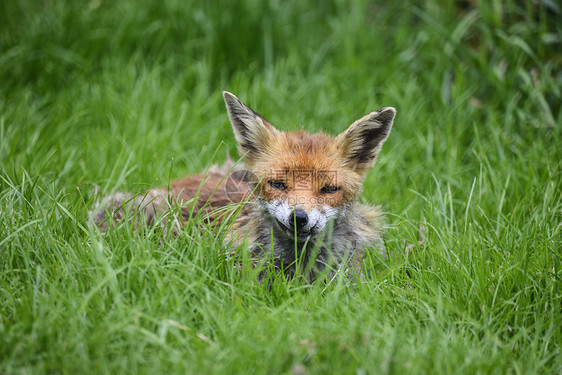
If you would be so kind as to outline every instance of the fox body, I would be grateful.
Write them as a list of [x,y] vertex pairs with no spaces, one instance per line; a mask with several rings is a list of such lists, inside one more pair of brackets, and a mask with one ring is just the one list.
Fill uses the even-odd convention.
[[[148,224],[155,224],[157,216],[165,213],[172,200],[179,203],[184,223],[203,210],[208,221],[219,221],[222,216],[217,214],[223,207],[243,201],[244,205],[235,217],[226,240],[230,246],[247,246],[255,258],[271,260],[276,268],[283,269],[290,277],[302,270],[311,281],[329,265],[331,273],[344,266],[351,276],[359,272],[360,261],[367,247],[383,249],[381,237],[381,213],[378,207],[357,203],[365,175],[375,163],[378,154],[391,129],[395,115],[395,108],[386,107],[362,117],[335,138],[322,133],[310,134],[302,131],[290,132],[279,131],[264,118],[244,104],[233,94],[224,91],[224,98],[239,150],[245,164],[245,169],[233,172],[230,165],[220,168],[213,167],[205,174],[188,177],[173,183],[167,188],[153,189],[141,196],[119,193],[107,196],[93,212],[93,220],[103,232],[112,221],[120,221],[127,210],[141,210]],[[197,196],[196,206],[184,204]]]

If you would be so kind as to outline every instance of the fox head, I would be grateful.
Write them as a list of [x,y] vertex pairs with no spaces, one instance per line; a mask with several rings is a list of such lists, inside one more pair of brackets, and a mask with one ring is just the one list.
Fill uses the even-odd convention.
[[337,226],[337,220],[344,215],[347,207],[354,201],[361,191],[363,180],[368,170],[374,166],[379,152],[391,129],[396,112],[391,106],[370,113],[354,122],[343,132],[334,138],[322,133],[310,134],[302,131],[290,132],[280,132],[263,117],[244,104],[235,95],[224,91],[223,96],[238,145],[238,149],[253,177],[254,190],[260,206],[273,220],[275,227],[288,237],[303,240],[316,237],[324,231],[331,220]]

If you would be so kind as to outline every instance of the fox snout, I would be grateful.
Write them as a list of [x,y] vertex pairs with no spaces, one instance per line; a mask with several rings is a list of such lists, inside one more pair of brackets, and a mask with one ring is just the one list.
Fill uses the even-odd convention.
[[338,217],[338,209],[327,207],[307,209],[303,207],[293,206],[282,200],[278,200],[273,202],[265,202],[265,209],[274,220],[276,222],[276,226],[286,237],[291,238],[305,239],[311,237],[315,237],[325,229],[328,222]]
[[307,225],[309,221],[308,215],[307,214],[304,210],[300,209],[295,209],[292,214],[293,220],[290,221],[291,226],[299,232],[303,230]]
[[289,211],[288,217],[276,217],[285,226],[286,232],[292,239],[295,236],[301,239],[309,237],[313,237],[324,229],[327,221],[326,215],[321,211],[314,209],[308,212],[304,209],[299,208],[295,208]]

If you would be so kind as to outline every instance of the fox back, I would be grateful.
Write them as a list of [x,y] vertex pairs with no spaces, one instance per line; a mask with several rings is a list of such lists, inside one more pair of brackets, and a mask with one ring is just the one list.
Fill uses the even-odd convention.
[[[230,203],[244,202],[244,206],[234,221],[226,240],[231,247],[248,246],[253,257],[270,261],[289,276],[301,273],[311,281],[322,271],[331,274],[343,267],[351,277],[360,273],[360,263],[366,248],[376,248],[382,251],[384,246],[381,237],[381,213],[378,207],[357,203],[366,173],[374,166],[379,152],[391,129],[395,115],[395,108],[386,107],[365,116],[351,124],[344,132],[334,138],[322,133],[310,134],[302,131],[290,132],[279,131],[264,118],[243,103],[231,93],[224,92],[224,99],[245,168],[226,176],[231,166],[211,169],[206,175],[191,176],[173,183],[170,189],[153,189],[141,197],[119,193],[106,197],[93,216],[94,222],[103,230],[107,229],[108,218],[105,212],[110,212],[113,220],[121,220],[125,207],[143,210],[148,224],[153,223],[155,216],[164,212],[172,199],[181,204],[190,200],[198,193],[197,205],[181,208],[184,222],[200,210],[204,210],[209,222],[217,218],[216,210]],[[236,186],[236,194],[232,194],[229,183]]]

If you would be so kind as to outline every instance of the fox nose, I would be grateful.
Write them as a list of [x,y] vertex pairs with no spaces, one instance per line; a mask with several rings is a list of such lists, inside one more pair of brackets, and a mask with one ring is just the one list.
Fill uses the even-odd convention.
[[305,211],[300,209],[297,209],[293,212],[292,217],[294,219],[294,223],[292,220],[291,223],[296,227],[297,231],[302,229],[307,225],[308,221],[308,216]]

